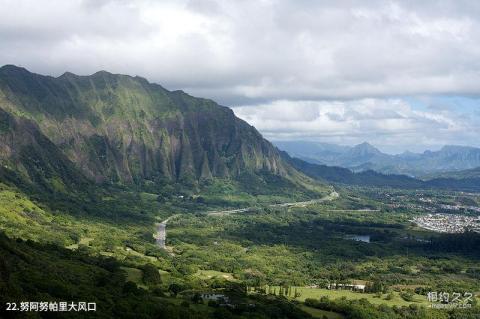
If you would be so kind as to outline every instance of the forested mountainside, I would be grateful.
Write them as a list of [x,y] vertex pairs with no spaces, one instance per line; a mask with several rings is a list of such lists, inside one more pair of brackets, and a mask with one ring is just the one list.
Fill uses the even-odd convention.
[[283,161],[275,147],[263,138],[256,129],[237,117],[229,108],[221,106],[210,100],[193,97],[181,91],[169,91],[140,77],[113,74],[101,71],[89,76],[79,76],[68,72],[59,77],[42,76],[16,66],[6,65],[0,69],[0,159],[4,168],[20,172],[31,180],[49,183],[60,189],[85,180],[94,181],[98,183],[141,184],[148,182],[171,181],[189,184],[215,177],[224,178],[235,178],[245,173],[254,174],[272,174],[292,180],[306,179]]

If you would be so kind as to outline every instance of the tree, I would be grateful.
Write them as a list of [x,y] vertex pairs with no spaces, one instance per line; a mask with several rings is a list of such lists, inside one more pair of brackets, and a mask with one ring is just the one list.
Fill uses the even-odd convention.
[[193,303],[198,304],[203,303],[203,300],[200,294],[199,293],[195,293],[192,297],[191,300]]
[[142,280],[145,284],[150,285],[156,285],[161,284],[161,278],[158,269],[153,265],[151,264],[147,264],[142,267],[143,276],[142,274]]
[[127,294],[135,294],[138,290],[137,286],[134,282],[130,281],[128,281],[124,284],[123,288],[123,292]]
[[174,297],[176,297],[178,293],[182,291],[183,290],[182,286],[176,283],[173,283],[169,285],[168,290]]
[[366,292],[370,292],[374,293],[379,292],[383,292],[384,288],[384,286],[382,282],[380,280],[376,279],[372,282],[374,283],[367,283],[365,288]]
[[413,301],[413,292],[410,290],[406,290],[408,291],[404,291],[400,293],[401,298],[408,302]]
[[222,308],[216,308],[213,314],[214,318],[219,319],[228,319],[233,317],[232,313],[227,310],[228,309]]

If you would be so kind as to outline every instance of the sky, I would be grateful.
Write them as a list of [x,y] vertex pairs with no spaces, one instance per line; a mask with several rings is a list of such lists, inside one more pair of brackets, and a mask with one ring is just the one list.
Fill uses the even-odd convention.
[[11,64],[25,67],[33,72],[57,76],[67,71],[83,75],[91,74],[99,70],[142,76],[169,89],[181,89],[192,95],[209,98],[233,109],[236,115],[253,125],[269,140],[304,140],[351,145],[367,141],[387,152],[398,153],[407,150],[420,152],[426,149],[437,149],[446,144],[480,146],[480,1],[445,0],[427,1],[319,1],[303,0],[281,1],[266,0],[222,1],[207,0],[165,1],[141,0],[0,0],[0,65]]

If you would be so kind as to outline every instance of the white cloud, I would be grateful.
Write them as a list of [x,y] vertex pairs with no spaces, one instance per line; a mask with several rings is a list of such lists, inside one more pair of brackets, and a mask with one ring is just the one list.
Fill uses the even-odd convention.
[[480,127],[477,116],[467,117],[449,110],[431,110],[423,111],[400,99],[361,99],[345,101],[291,101],[283,100],[257,105],[251,105],[234,108],[234,113],[254,126],[268,138],[274,140],[308,140],[344,144],[355,144],[368,141],[387,151],[400,152],[409,149],[415,151],[422,151],[429,147],[435,148],[445,144],[457,144],[478,145],[478,137],[480,133]]

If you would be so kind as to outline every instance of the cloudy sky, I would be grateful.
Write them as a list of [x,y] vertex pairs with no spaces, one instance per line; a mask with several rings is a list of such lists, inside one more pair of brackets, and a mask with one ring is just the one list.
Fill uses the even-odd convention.
[[80,74],[90,74],[102,69],[117,73],[140,75],[171,89],[181,89],[193,95],[211,98],[224,105],[232,107],[237,115],[256,127],[270,140],[305,140],[338,143],[347,145],[368,141],[387,152],[418,151],[436,149],[445,144],[480,145],[480,1],[427,1],[300,1],[247,0],[243,1],[53,0],[0,0],[0,65],[13,64],[25,67],[34,72],[56,76],[68,71]]

